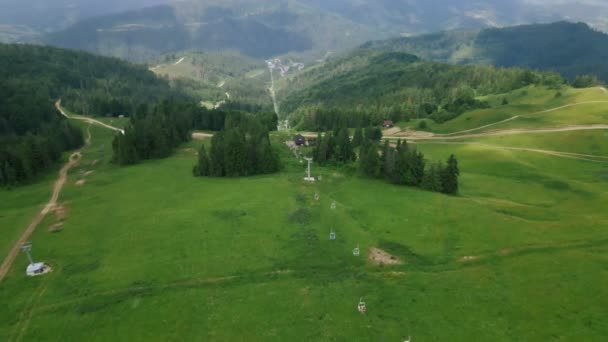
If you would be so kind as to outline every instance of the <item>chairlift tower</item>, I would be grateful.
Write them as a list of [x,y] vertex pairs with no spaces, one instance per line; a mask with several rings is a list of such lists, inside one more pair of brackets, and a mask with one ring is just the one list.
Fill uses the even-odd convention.
[[307,177],[304,178],[304,180],[309,182],[313,182],[315,181],[314,177],[311,176],[311,166],[313,159],[313,158],[304,157],[304,159],[308,162],[307,171]]
[[27,255],[29,262],[29,264],[26,269],[26,276],[36,276],[44,274],[50,272],[51,268],[43,262],[37,262],[39,263],[34,262],[32,256],[31,257],[32,243],[30,242],[25,242],[21,247],[21,251]]
[[353,249],[353,255],[355,256],[359,256],[360,254],[360,249],[358,244],[357,247]]
[[21,251],[26,254],[30,263],[30,264],[34,264],[34,262],[31,255],[32,245],[32,243],[30,242],[25,242],[21,247]]
[[334,240],[336,239],[336,235],[333,229],[330,232],[329,238],[330,240]]

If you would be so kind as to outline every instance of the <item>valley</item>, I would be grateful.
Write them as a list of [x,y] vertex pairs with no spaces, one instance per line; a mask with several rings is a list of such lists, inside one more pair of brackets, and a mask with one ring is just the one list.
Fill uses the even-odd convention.
[[107,2],[59,0],[51,5],[36,0],[26,5],[10,0],[0,5],[0,39],[19,43],[0,45],[0,333],[0,341],[369,341],[603,341],[608,334],[608,90],[608,37],[604,18],[608,7],[598,1],[483,1],[253,0],[170,0]]
[[[9,310],[3,312],[0,336],[7,340],[29,340],[35,336],[83,338],[93,328],[97,339],[126,338],[145,331],[151,338],[188,339],[204,336],[209,339],[238,339],[251,334],[278,341],[289,338],[326,339],[350,337],[356,339],[398,339],[410,335],[419,340],[468,339],[544,339],[552,336],[598,338],[605,333],[601,323],[595,331],[573,317],[584,308],[587,320],[600,323],[605,303],[601,301],[605,276],[601,265],[605,262],[608,218],[601,208],[607,204],[605,176],[608,165],[608,145],[600,143],[607,130],[492,136],[461,136],[457,142],[416,141],[416,146],[434,160],[456,152],[462,166],[462,190],[457,198],[358,178],[341,169],[314,167],[313,173],[324,176],[318,184],[303,184],[303,167],[286,148],[281,150],[285,166],[279,174],[238,180],[192,179],[188,171],[196,157],[188,151],[200,142],[185,143],[172,157],[121,169],[109,163],[108,149],[113,132],[105,126],[81,123],[91,131],[91,145],[84,150],[80,164],[94,171],[83,187],[73,184],[78,174],[72,171],[59,200],[70,208],[61,233],[50,233],[43,228],[54,222],[46,218],[32,236],[35,254],[51,263],[56,269],[43,279],[23,279],[24,258],[20,256],[2,283],[0,295]],[[371,248],[378,248],[404,262],[396,265],[378,265],[366,259]],[[563,102],[592,98],[601,101],[602,91],[574,90]],[[573,106],[547,113],[546,121],[574,114]],[[355,312],[358,298],[363,296],[369,308],[365,316]],[[552,304],[556,295],[577,299],[566,303]],[[282,132],[272,135],[277,143],[291,137]],[[358,244],[363,253],[355,258],[350,250]],[[330,228],[337,232],[337,241],[327,239]],[[339,204],[334,211],[329,206],[333,200]],[[10,311],[18,314],[16,319],[7,316]],[[531,329],[539,323],[544,329]],[[492,329],[481,328],[492,322]],[[561,312],[558,319],[551,312]]]

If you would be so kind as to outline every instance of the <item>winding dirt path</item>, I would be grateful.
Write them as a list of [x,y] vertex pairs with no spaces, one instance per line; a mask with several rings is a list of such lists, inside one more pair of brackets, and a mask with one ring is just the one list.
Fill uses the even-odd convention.
[[86,129],[88,135],[85,141],[85,145],[79,150],[71,154],[68,162],[60,169],[58,179],[54,182],[53,191],[51,197],[42,210],[37,214],[29,225],[19,238],[0,266],[0,283],[3,280],[19,253],[21,247],[30,237],[36,228],[45,217],[50,212],[56,207],[60,193],[67,180],[67,176],[70,169],[77,166],[82,156],[81,151],[90,145],[91,139],[90,129]]
[[80,116],[70,116],[65,112],[61,106],[61,99],[60,99],[56,101],[55,106],[60,113],[64,116],[69,119],[73,119],[82,121],[86,122],[90,124],[94,124],[122,133],[120,134],[124,134],[124,130],[110,125],[108,125],[102,122],[88,117]]

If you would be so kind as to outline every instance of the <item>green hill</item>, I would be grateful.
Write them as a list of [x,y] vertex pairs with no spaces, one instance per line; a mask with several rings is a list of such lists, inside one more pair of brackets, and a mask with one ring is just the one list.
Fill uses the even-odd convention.
[[[557,87],[564,82],[557,74],[541,73],[519,68],[497,68],[490,66],[462,65],[454,65],[423,61],[412,55],[398,52],[381,52],[363,49],[354,52],[346,57],[329,62],[322,66],[312,68],[283,82],[279,93],[282,113],[294,113],[295,120],[304,120],[304,128],[313,129],[333,127],[337,120],[347,120],[349,126],[370,124],[378,125],[385,119],[390,118],[394,121],[406,119],[429,117],[441,123],[469,110],[490,106],[486,101],[478,100],[480,96],[507,92],[531,84],[543,84]],[[334,123],[325,122],[324,117]]]
[[398,38],[382,41],[375,41],[364,44],[363,47],[385,51],[395,51],[411,53],[426,59],[444,62],[468,64],[489,64],[506,67],[516,66],[535,69],[556,71],[571,79],[578,75],[593,74],[608,81],[608,35],[593,29],[582,23],[557,22],[550,24],[541,24],[467,31],[451,31],[408,38]]
[[0,44],[0,128],[0,186],[5,185],[23,184],[52,167],[62,157],[60,152],[80,146],[83,142],[83,134],[67,122],[54,107],[54,102],[58,99],[62,99],[62,103],[71,110],[93,115],[132,115],[139,105],[152,103],[169,96],[180,96],[170,88],[168,82],[158,78],[144,67],[135,65],[112,58],[94,56],[86,53],[46,47]]

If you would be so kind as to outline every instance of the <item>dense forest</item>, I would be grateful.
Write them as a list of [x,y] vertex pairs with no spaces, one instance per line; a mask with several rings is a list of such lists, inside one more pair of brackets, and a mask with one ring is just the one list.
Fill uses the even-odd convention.
[[[249,127],[251,121],[262,127],[265,131],[276,130],[278,120],[275,113],[263,112],[254,115],[235,111],[227,111],[219,109],[209,110],[195,103],[179,101],[164,100],[152,106],[140,105],[126,127],[124,135],[116,135],[113,141],[113,162],[120,165],[127,165],[134,164],[142,160],[164,158],[169,156],[175,147],[182,143],[191,140],[191,130],[222,131],[239,126]],[[243,131],[250,134],[253,129],[248,129]]]
[[[382,138],[382,132],[378,127],[357,128],[351,140],[348,128],[343,127],[317,135],[315,147],[312,152],[313,159],[320,165],[339,165],[348,164],[357,161],[359,174],[364,177],[378,179],[384,179],[394,184],[418,187],[431,191],[452,194],[458,194],[458,180],[459,174],[458,163],[455,156],[450,156],[446,165],[437,162],[428,164],[422,152],[418,151],[404,142],[398,141],[394,147],[387,140],[380,152],[378,143]],[[358,159],[355,151],[358,147]]]
[[198,162],[193,169],[193,175],[198,176],[229,177],[247,176],[273,173],[279,171],[280,165],[278,154],[271,145],[268,127],[257,117],[249,115],[241,115],[240,117],[227,121],[226,130],[215,133],[211,141],[210,148],[208,154],[204,143],[202,144],[198,153]]
[[160,99],[167,97],[184,97],[171,89],[167,81],[158,78],[144,67],[124,62],[114,58],[101,57],[82,52],[47,47],[24,45],[0,44],[0,78],[4,80],[16,79],[27,80],[41,84],[48,90],[47,96],[54,99],[61,98],[63,106],[72,111],[89,115],[122,115],[131,116],[140,104],[154,103]]
[[608,34],[590,28],[587,24],[581,23],[558,22],[549,24],[539,24],[469,31],[457,30],[412,37],[398,38],[381,41],[375,41],[364,44],[363,47],[388,52],[402,52],[411,53],[425,59],[443,62],[470,64],[491,64],[496,66],[509,67],[515,66],[543,70],[557,71],[570,80],[579,75],[592,74],[608,82]]
[[479,96],[506,92],[532,84],[540,84],[553,87],[558,87],[565,82],[558,74],[515,68],[506,69],[489,66],[453,65],[422,61],[415,56],[399,52],[381,53],[371,50],[357,50],[348,56],[297,76],[290,81],[290,91],[282,93],[284,99],[281,103],[281,111],[292,113],[292,117],[303,130],[327,130],[345,124],[349,127],[372,125],[378,125],[385,119],[396,121],[414,118],[430,118],[438,122],[447,121],[469,110],[487,107],[487,103],[475,99]]
[[47,83],[38,82],[24,78],[3,78],[0,84],[0,186],[12,186],[27,183],[43,172],[48,170],[60,160],[63,151],[76,148],[83,144],[83,135],[80,129],[73,126],[62,116],[56,110],[50,96],[51,89]]
[[455,156],[451,155],[446,164],[435,162],[428,165],[423,154],[405,143],[397,142],[396,146],[391,146],[387,140],[379,156],[377,145],[364,140],[361,146],[359,162],[359,171],[361,175],[371,178],[379,178],[384,179],[394,184],[418,187],[431,191],[449,194],[457,194],[459,186],[458,179],[460,172],[458,166],[458,162]]

